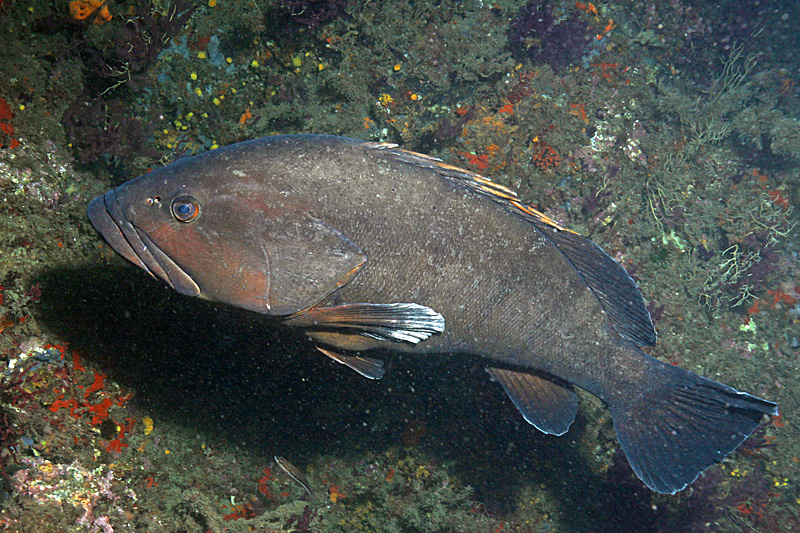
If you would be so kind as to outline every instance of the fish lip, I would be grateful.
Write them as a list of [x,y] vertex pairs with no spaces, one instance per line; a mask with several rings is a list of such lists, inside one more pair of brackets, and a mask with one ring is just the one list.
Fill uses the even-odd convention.
[[154,277],[158,277],[179,293],[197,297],[200,293],[199,285],[173,261],[138,228],[126,219],[119,204],[114,190],[92,199],[86,211],[91,223],[113,250]]

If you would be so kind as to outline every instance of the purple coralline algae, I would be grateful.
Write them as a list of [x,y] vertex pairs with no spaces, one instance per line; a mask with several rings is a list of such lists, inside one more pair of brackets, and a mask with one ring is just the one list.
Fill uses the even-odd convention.
[[590,25],[583,20],[581,12],[575,10],[560,21],[555,17],[550,4],[542,0],[530,0],[520,11],[509,27],[509,41],[513,53],[519,57],[527,57],[535,64],[549,64],[555,71],[559,71],[571,63],[581,58],[595,37],[595,33]]
[[86,527],[89,531],[108,533],[113,532],[108,516],[97,516],[96,511],[101,508],[123,515],[125,507],[136,501],[137,497],[130,488],[123,491],[126,497],[124,502],[114,491],[120,484],[115,479],[113,472],[103,465],[93,471],[89,471],[77,462],[70,465],[53,463],[40,458],[26,458],[21,461],[28,467],[17,471],[11,478],[15,492],[43,506],[59,508],[67,504],[79,509],[81,515],[76,524]]
[[293,20],[301,24],[308,26],[316,26],[322,23],[327,22],[343,14],[349,0],[281,0],[281,4],[288,8]]

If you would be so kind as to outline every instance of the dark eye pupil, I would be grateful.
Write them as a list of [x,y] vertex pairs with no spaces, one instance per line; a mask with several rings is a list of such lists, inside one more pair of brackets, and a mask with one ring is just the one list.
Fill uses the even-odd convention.
[[199,205],[196,199],[187,195],[183,195],[173,200],[171,209],[173,217],[179,222],[186,223],[190,222],[197,218],[200,212]]

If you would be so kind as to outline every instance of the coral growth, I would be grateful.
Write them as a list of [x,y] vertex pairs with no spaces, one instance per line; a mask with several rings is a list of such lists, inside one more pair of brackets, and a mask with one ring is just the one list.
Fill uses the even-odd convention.
[[145,141],[152,130],[152,125],[146,124],[131,115],[123,102],[118,99],[103,100],[99,99],[91,100],[87,97],[76,100],[64,113],[63,122],[69,137],[72,141],[72,147],[76,157],[81,163],[95,163],[112,157],[119,159],[131,158],[136,155],[156,156],[155,150],[150,149]]
[[100,506],[118,505],[125,506],[136,501],[137,497],[132,489],[119,490],[126,496],[124,500],[115,491],[121,488],[111,469],[105,466],[90,471],[77,462],[70,465],[54,463],[41,458],[24,458],[21,462],[25,467],[12,476],[12,483],[16,492],[29,498],[40,505],[56,511],[62,509],[64,504],[72,505],[82,513],[76,523],[92,531],[113,532],[108,516],[97,516],[97,511]]
[[5,99],[0,97],[0,149],[5,146],[13,149],[18,147],[20,143],[19,140],[12,137],[15,133],[15,129],[10,120],[13,119],[14,115]]
[[552,146],[540,141],[536,143],[535,151],[532,157],[531,161],[539,170],[547,172],[552,170],[560,164],[561,159],[556,151]]
[[75,19],[81,21],[86,20],[90,20],[97,24],[101,24],[110,21],[112,17],[106,4],[105,0],[72,0],[69,5],[70,14]]
[[[130,103],[122,89],[137,90],[151,86],[154,80],[150,72],[164,46],[185,26],[195,11],[196,7],[178,0],[168,7],[163,14],[147,6],[141,6],[128,16],[113,20],[105,4],[96,0],[75,0],[71,5],[71,18],[50,16],[40,20],[37,26],[41,32],[64,32],[71,40],[70,53],[81,57],[84,67],[85,89],[64,112],[63,121],[77,159],[83,163],[110,161],[112,157],[129,158],[136,154],[155,156],[153,152],[141,152],[147,145],[144,141],[151,133],[150,127],[130,113]],[[111,43],[99,41],[94,33],[87,31],[87,22],[92,19],[96,22],[107,22],[114,30]]]
[[124,24],[116,27],[112,46],[97,47],[87,40],[81,48],[89,74],[88,82],[93,92],[99,94],[123,84],[134,89],[149,86],[152,82],[149,73],[163,47],[184,27],[194,13],[196,7],[178,0],[169,7],[167,13],[163,15],[153,10],[141,8],[132,16],[126,17]]

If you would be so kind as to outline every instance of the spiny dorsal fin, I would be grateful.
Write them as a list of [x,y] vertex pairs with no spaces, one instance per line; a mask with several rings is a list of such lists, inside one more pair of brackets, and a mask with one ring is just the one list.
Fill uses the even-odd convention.
[[398,148],[396,144],[390,143],[366,143],[369,149],[381,150],[400,161],[432,170],[438,174],[448,178],[471,190],[488,197],[501,204],[511,206],[526,214],[537,218],[561,231],[574,232],[557,224],[554,220],[542,213],[530,207],[520,203],[516,192],[481,175],[471,171],[452,165],[443,162],[438,158],[432,156]]
[[656,333],[642,296],[635,282],[623,267],[592,241],[558,224],[551,218],[533,208],[519,203],[516,192],[475,173],[443,162],[435,157],[397,148],[397,144],[385,143],[366,143],[368,149],[380,150],[398,161],[428,169],[502,205],[506,206],[511,212],[527,220],[556,246],[599,300],[618,333],[630,341],[641,346],[653,346],[656,341]]

